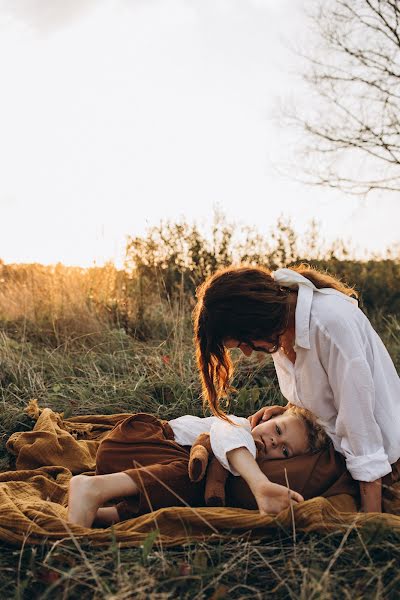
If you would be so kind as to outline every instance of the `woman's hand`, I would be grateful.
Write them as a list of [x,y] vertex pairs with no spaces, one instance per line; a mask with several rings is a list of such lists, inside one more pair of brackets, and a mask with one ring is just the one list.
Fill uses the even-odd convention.
[[260,479],[252,488],[259,510],[261,514],[277,514],[290,506],[291,502],[296,503],[304,501],[304,498],[298,493],[287,488],[287,487],[271,482],[264,476],[264,479]]
[[287,406],[274,405],[269,407],[264,407],[260,409],[254,414],[248,417],[250,424],[252,430],[256,425],[258,425],[260,421],[264,421],[268,420],[272,417],[282,414],[287,408]]
[[383,480],[379,479],[372,482],[359,482],[360,489],[361,505],[361,512],[382,512],[382,481]]

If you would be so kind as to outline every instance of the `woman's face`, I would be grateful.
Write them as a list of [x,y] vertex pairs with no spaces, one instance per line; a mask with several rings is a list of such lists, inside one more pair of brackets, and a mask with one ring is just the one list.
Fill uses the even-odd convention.
[[307,453],[309,449],[308,437],[306,427],[303,421],[294,415],[287,414],[283,414],[262,422],[255,427],[251,432],[254,440],[262,443],[267,459],[277,459],[288,458]]
[[230,338],[229,338],[224,341],[224,346],[228,349],[237,348],[241,350],[243,354],[247,357],[251,356],[253,350],[260,351],[268,352],[274,348],[273,344],[269,342],[261,340],[251,340],[251,344],[255,347],[254,348],[246,343]]

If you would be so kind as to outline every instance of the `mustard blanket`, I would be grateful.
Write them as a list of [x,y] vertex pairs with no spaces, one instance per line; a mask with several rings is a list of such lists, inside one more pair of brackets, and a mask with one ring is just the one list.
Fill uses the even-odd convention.
[[[316,498],[294,506],[276,516],[262,516],[256,511],[228,508],[167,508],[120,523],[106,529],[90,529],[68,525],[66,521],[66,508],[68,483],[73,474],[94,471],[96,450],[101,439],[114,424],[128,415],[95,415],[81,416],[67,419],[47,408],[40,410],[35,400],[31,401],[26,411],[37,420],[33,431],[13,433],[7,443],[7,449],[16,456],[16,470],[0,473],[0,539],[16,545],[50,542],[72,536],[87,540],[96,545],[107,545],[113,540],[124,546],[137,546],[142,544],[151,531],[158,530],[157,540],[165,546],[180,545],[194,540],[227,539],[245,534],[252,538],[273,535],[278,529],[290,535],[300,532],[318,531],[322,532],[345,531],[352,527],[362,527],[366,525],[384,527],[400,532],[400,517],[393,514],[358,514],[352,497],[343,495],[329,499]],[[400,514],[400,494],[395,491],[387,502],[384,510]]]

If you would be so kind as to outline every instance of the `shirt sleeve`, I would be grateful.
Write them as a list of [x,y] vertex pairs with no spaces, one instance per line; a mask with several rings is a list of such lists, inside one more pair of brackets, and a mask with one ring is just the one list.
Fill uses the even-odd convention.
[[183,416],[170,420],[169,423],[173,431],[175,440],[178,444],[185,446],[192,446],[199,435],[203,433],[209,433],[212,423],[215,421],[216,417],[199,417],[191,415],[183,415]]
[[329,348],[326,358],[325,367],[334,398],[334,403],[337,410],[336,433],[340,441],[341,449],[345,457],[347,467],[354,480],[369,482],[376,480],[391,472],[391,466],[384,448],[382,434],[375,417],[375,388],[371,369],[362,341],[351,328],[350,324],[339,325],[334,336],[325,332],[325,343]]
[[235,426],[219,418],[214,421],[210,430],[210,441],[213,452],[215,456],[222,465],[235,476],[240,476],[231,466],[227,458],[227,453],[232,450],[238,448],[243,447],[247,448],[253,457],[256,458],[256,446],[253,438],[251,434],[251,429],[249,421],[244,418],[229,415],[230,419],[235,422]]

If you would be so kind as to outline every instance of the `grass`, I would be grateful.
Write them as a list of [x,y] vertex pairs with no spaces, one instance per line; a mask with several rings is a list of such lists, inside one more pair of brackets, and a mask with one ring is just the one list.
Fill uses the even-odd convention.
[[[361,532],[350,530],[343,535],[297,535],[296,542],[282,534],[256,542],[243,538],[225,542],[189,544],[175,549],[161,548],[150,535],[143,548],[120,548],[111,538],[108,548],[97,548],[67,540],[35,547],[16,548],[3,544],[0,548],[0,582],[2,599],[65,598],[123,600],[132,598],[243,599],[265,598],[270,594],[277,599],[398,598],[400,594],[400,540],[393,533],[372,527]],[[187,316],[168,306],[162,320],[169,323],[169,334],[157,340],[156,333],[146,342],[141,342],[107,321],[90,332],[90,318],[85,330],[70,336],[52,336],[49,342],[32,320],[25,328],[22,320],[3,322],[3,331],[0,335],[0,469],[12,469],[12,461],[4,449],[5,440],[13,431],[31,429],[33,422],[23,411],[29,400],[37,397],[40,406],[48,406],[67,415],[146,411],[168,419],[185,413],[202,414],[199,384],[194,361]],[[261,361],[239,362],[235,383],[240,390],[233,400],[232,409],[236,414],[247,415],[263,405],[282,402],[270,356]],[[399,368],[400,364],[400,326],[396,316],[375,315],[374,323]]]
[[370,598],[398,598],[400,582],[398,566],[400,558],[399,539],[387,532],[382,535],[376,532],[351,530],[343,535],[303,535],[294,546],[292,540],[284,537],[252,543],[245,538],[211,544],[204,543],[166,550],[151,544],[146,548],[121,549],[111,541],[109,547],[101,550],[64,541],[51,546],[29,547],[18,549],[2,547],[0,566],[3,598],[79,598],[83,600],[103,598],[119,600],[131,598],[156,599],[172,598],[199,599],[245,599],[264,598],[271,594],[275,599],[310,600],[336,598],[350,598],[354,600]]

